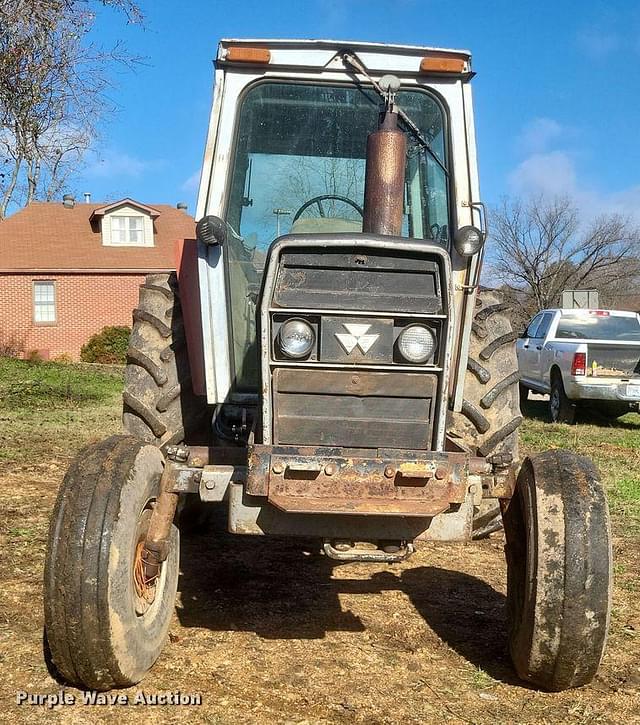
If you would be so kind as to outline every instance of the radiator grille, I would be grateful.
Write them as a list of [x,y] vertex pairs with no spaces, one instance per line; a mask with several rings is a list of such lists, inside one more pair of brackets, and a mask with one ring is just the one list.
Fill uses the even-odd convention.
[[400,312],[434,314],[443,312],[438,264],[416,253],[396,253],[392,251],[381,253],[367,253],[345,250],[325,251],[298,249],[283,253],[274,291],[274,304],[279,307],[305,308],[311,310],[343,309],[348,310],[366,310],[374,312]]
[[431,448],[433,411],[437,385],[437,375],[401,372],[353,371],[279,368],[273,373],[274,422],[274,444],[333,446],[360,448],[401,448],[418,450]]

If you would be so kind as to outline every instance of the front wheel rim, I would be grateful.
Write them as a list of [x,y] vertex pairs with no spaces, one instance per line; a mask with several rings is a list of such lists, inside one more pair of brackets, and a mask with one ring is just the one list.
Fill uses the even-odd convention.
[[152,606],[158,593],[158,585],[162,571],[162,565],[157,575],[152,581],[148,581],[145,576],[144,548],[152,510],[148,505],[142,511],[138,522],[135,551],[132,571],[133,577],[133,588],[134,608],[137,616],[144,616]]

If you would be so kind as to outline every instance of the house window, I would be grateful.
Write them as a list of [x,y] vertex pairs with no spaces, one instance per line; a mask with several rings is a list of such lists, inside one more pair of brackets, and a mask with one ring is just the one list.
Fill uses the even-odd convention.
[[34,321],[37,323],[56,323],[56,306],[55,281],[34,281],[33,285],[34,291]]
[[144,221],[143,217],[139,215],[133,216],[119,216],[113,215],[111,218],[111,244],[116,245],[134,245],[142,246],[145,244],[144,235]]

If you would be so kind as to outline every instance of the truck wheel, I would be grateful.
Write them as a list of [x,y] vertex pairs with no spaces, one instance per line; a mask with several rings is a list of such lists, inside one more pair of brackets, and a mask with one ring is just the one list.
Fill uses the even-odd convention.
[[[501,454],[518,459],[518,429],[523,419],[520,412],[519,391],[519,374],[515,346],[517,337],[505,312],[509,308],[497,291],[483,289],[478,292],[470,340],[469,354],[464,384],[464,397],[461,413],[453,413],[448,431],[448,435],[474,455],[489,456]],[[474,538],[482,538],[501,527],[501,515],[497,500],[487,500],[476,510],[473,524]]]
[[164,447],[186,441],[191,444],[208,442],[211,414],[205,398],[193,394],[176,273],[148,275],[140,290],[139,304],[133,313],[133,328],[127,353],[123,399],[123,425],[125,432],[159,447]]
[[507,602],[510,651],[518,676],[548,690],[558,691],[587,684],[594,677],[604,652],[610,615],[612,582],[612,557],[609,519],[605,494],[596,469],[590,460],[563,450],[552,450],[525,460],[517,480],[516,491],[504,514],[508,573]]
[[551,421],[555,423],[563,423],[572,424],[575,422],[576,410],[576,405],[570,401],[565,392],[563,382],[560,374],[554,371],[551,378],[551,388],[549,402],[549,409]]
[[154,585],[145,585],[141,578],[141,550],[163,471],[163,455],[157,448],[128,436],[113,436],[80,452],[71,465],[59,492],[50,526],[44,581],[45,634],[54,666],[63,678],[74,685],[101,690],[132,685],[140,681],[159,656],[165,642],[174,608],[179,566],[179,535],[176,527],[172,529],[169,554]]

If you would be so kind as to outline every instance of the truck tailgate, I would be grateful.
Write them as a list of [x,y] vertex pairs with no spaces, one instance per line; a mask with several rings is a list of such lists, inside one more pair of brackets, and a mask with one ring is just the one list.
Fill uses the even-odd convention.
[[626,378],[640,376],[640,344],[633,344],[619,345],[606,341],[600,342],[588,341],[587,376]]

